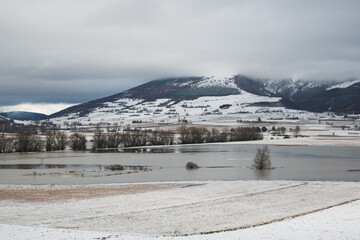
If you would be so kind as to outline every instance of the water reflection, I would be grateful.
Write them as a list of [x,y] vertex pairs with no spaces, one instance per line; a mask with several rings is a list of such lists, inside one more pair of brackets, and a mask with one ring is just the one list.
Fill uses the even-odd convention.
[[88,164],[2,164],[1,166],[0,164],[0,169],[21,169],[25,170],[32,169],[102,169],[115,171],[116,170],[123,170],[128,169],[133,170],[144,171],[148,169],[149,168],[148,166],[134,165],[110,165]]
[[182,148],[178,148],[174,146],[169,146],[167,147],[143,147],[145,148],[140,147],[132,148],[110,149],[95,149],[91,151],[94,153],[154,153],[158,154],[163,153],[199,153],[216,152],[225,153],[229,151],[225,150],[221,150],[214,148],[203,147],[195,148],[191,148],[188,146],[186,146]]
[[261,170],[253,169],[254,174],[256,178],[261,179],[267,179],[271,177],[271,172],[274,171],[270,169],[266,170]]
[[[258,145],[240,145],[218,144],[212,145],[149,147],[126,149],[120,149],[116,152],[99,153],[91,152],[76,152],[68,151],[52,153],[20,154],[10,154],[0,158],[0,184],[10,183],[31,184],[47,184],[51,183],[62,184],[141,182],[181,181],[220,180],[252,180],[256,179],[269,180],[311,180],[360,181],[359,163],[360,149],[356,147],[291,146],[270,146],[272,162],[275,169],[259,171],[251,168]],[[189,161],[196,163],[200,168],[195,171],[187,171],[185,167]],[[129,166],[142,166],[153,169],[153,171],[147,171],[141,167],[120,171],[119,165],[125,168]],[[138,174],[122,174],[122,172],[136,172]],[[37,173],[35,178],[30,179],[30,175],[34,176],[33,171]]]

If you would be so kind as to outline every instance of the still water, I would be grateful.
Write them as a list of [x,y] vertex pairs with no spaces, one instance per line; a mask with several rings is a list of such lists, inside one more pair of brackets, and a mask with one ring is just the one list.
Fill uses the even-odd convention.
[[[360,181],[360,147],[300,146],[270,146],[272,164],[275,169],[262,171],[255,170],[251,168],[258,145],[215,144],[213,145],[185,145],[156,148],[148,148],[108,153],[76,152],[70,151],[61,152],[43,153],[8,154],[0,155],[0,184],[83,184],[106,183],[153,182],[172,181],[217,180],[322,180],[345,181]],[[197,163],[200,168],[195,170],[188,170],[184,167],[188,161]],[[126,168],[122,171],[104,171],[104,169],[117,169],[120,165]]]

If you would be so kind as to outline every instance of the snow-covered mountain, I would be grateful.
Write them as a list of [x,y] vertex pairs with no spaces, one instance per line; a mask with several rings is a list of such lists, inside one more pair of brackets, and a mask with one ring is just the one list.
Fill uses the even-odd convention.
[[50,116],[54,122],[77,121],[91,123],[107,122],[112,123],[126,123],[139,121],[146,122],[174,122],[180,120],[191,120],[204,121],[225,116],[233,116],[239,118],[247,114],[262,113],[272,113],[272,117],[284,117],[284,113],[289,117],[296,116],[296,110],[289,110],[293,109],[322,112],[331,110],[337,112],[359,112],[360,95],[358,89],[360,82],[353,82],[346,87],[346,83],[330,82],[319,82],[284,80],[267,80],[250,78],[245,76],[237,75],[223,78],[209,77],[189,77],[155,80],[118,94],[71,107]]
[[237,85],[242,89],[254,94],[276,97],[281,97],[281,103],[288,108],[311,111],[312,112],[323,112],[330,111],[338,113],[360,113],[360,80],[349,80],[341,82],[341,83],[333,81],[308,81],[300,80],[294,81],[290,79],[284,80],[270,80],[254,79],[241,76],[234,76],[237,80]]

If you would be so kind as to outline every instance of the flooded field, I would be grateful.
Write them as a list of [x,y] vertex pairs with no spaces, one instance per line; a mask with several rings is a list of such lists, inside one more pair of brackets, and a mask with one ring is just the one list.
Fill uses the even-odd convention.
[[[156,148],[147,148],[129,149],[116,152],[99,153],[66,151],[62,152],[14,154],[0,155],[0,184],[79,184],[112,183],[151,182],[176,181],[211,180],[313,180],[360,181],[360,147],[298,146],[270,146],[272,163],[274,169],[262,171],[255,170],[251,168],[256,149],[261,146],[253,145],[219,144],[212,145],[186,145]],[[193,170],[186,170],[185,165],[190,161],[196,163],[201,168]]]

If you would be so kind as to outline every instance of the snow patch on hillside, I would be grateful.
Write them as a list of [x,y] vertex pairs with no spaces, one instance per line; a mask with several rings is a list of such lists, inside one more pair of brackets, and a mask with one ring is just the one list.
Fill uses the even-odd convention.
[[204,77],[203,80],[198,83],[193,85],[193,87],[223,87],[232,88],[240,90],[234,81],[234,77],[229,77],[217,78],[213,76],[211,77]]
[[286,93],[290,96],[291,96],[303,90],[311,88],[316,88],[324,85],[328,85],[330,83],[326,82],[312,82],[300,80],[286,79],[284,80],[269,80],[265,82],[265,89],[269,92],[273,94],[277,94],[282,93],[280,94]]
[[357,83],[360,83],[360,79],[356,79],[356,80],[347,81],[339,84],[337,84],[326,89],[327,91],[338,88],[347,88]]

